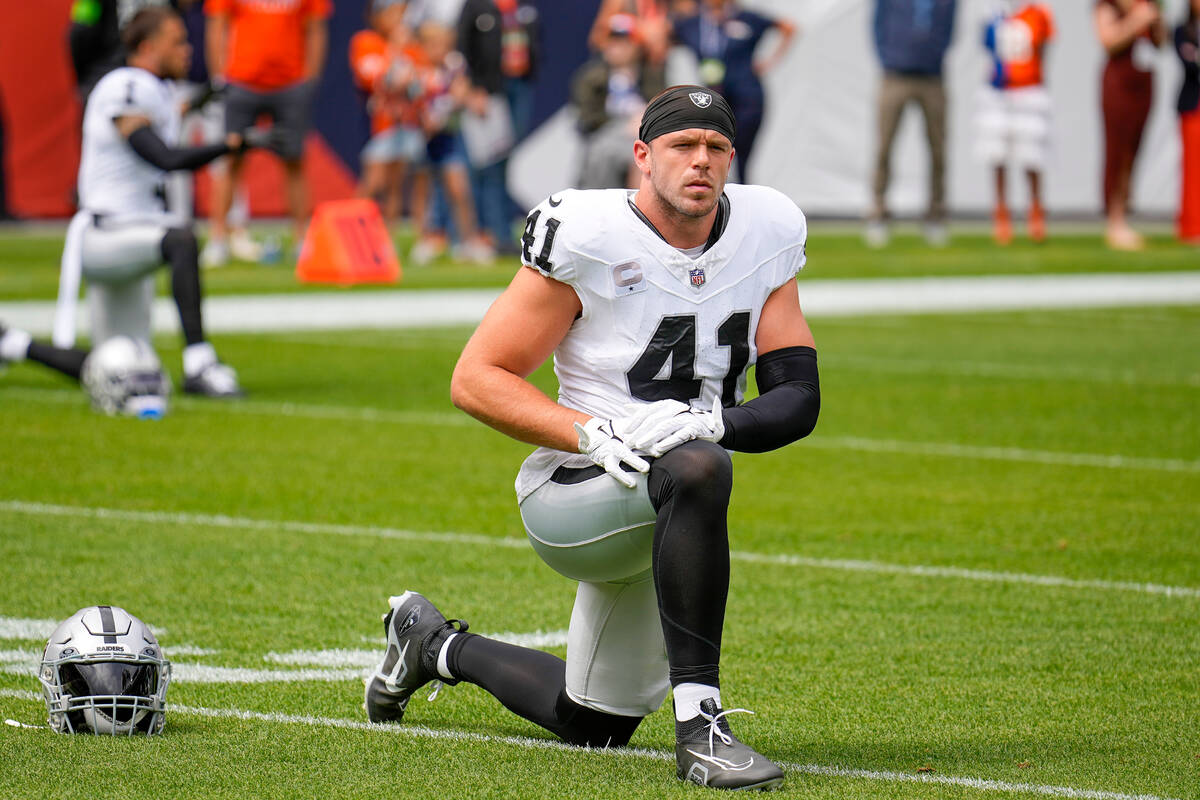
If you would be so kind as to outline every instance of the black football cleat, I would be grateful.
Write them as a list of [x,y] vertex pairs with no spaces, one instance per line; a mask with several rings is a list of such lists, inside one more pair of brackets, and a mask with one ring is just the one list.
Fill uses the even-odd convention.
[[784,775],[778,766],[734,737],[725,718],[727,714],[744,709],[725,711],[718,708],[714,700],[710,698],[701,702],[699,716],[691,720],[676,723],[676,747],[677,775],[679,779],[707,787],[738,790],[766,790],[778,788],[782,784]]
[[415,592],[409,591],[389,599],[390,608],[383,618],[387,636],[387,648],[381,662],[365,682],[365,708],[370,722],[400,722],[413,693],[418,689],[434,680],[451,685],[459,681],[443,678],[437,671],[437,659],[443,643],[450,635],[468,630],[468,624],[460,620],[447,620],[429,600]]

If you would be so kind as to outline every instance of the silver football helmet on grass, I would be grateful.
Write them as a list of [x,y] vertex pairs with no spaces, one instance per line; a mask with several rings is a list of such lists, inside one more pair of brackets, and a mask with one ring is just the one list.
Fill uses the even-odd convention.
[[107,340],[92,350],[83,364],[81,381],[94,406],[110,415],[123,414],[145,419],[158,419],[166,414],[170,382],[153,348],[147,343],[124,336],[117,336]]
[[165,697],[170,677],[170,666],[149,627],[120,607],[100,605],[81,609],[58,626],[52,634],[45,649],[38,675],[47,704],[50,728],[61,733],[86,733],[114,735],[157,734],[164,728]]

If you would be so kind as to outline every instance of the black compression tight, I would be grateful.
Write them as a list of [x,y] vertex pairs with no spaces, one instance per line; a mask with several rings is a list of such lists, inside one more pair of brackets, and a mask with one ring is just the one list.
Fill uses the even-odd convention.
[[193,345],[204,341],[201,311],[201,286],[198,261],[198,245],[194,234],[188,228],[171,228],[163,238],[161,248],[163,258],[170,265],[172,280],[172,292],[177,307],[186,344]]
[[671,685],[691,682],[719,687],[719,665],[722,630],[730,576],[727,513],[732,484],[732,462],[726,450],[714,443],[696,440],[677,447],[653,462],[649,476],[649,494],[657,514],[653,545],[652,567],[670,670]]
[[28,349],[27,358],[51,368],[77,380],[81,377],[83,363],[89,352],[73,348],[60,348],[36,342],[31,342]]
[[571,744],[595,747],[623,746],[627,744],[642,718],[601,713],[574,702],[565,691],[565,662],[552,654],[505,643],[468,633],[460,634],[451,642],[447,660],[451,674],[479,686],[497,698],[509,710],[543,727]]

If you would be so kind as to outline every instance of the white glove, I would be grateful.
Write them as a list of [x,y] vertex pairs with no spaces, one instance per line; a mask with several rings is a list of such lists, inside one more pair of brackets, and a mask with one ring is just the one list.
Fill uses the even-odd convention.
[[648,415],[644,422],[631,431],[626,438],[626,442],[630,447],[648,454],[653,457],[658,457],[685,442],[695,439],[718,442],[723,438],[725,431],[722,414],[721,400],[719,396],[714,398],[712,409],[708,412],[694,410],[678,401],[661,401],[675,403],[677,407],[672,415],[656,414]]
[[637,449],[633,442],[647,437],[651,431],[659,429],[675,416],[689,410],[688,405],[672,398],[648,403],[630,403],[623,406],[624,416],[611,419],[615,434],[632,448]]
[[579,437],[579,451],[589,456],[589,458],[626,487],[635,488],[636,480],[621,468],[621,462],[626,463],[639,472],[646,473],[649,469],[649,463],[635,453],[615,434],[612,421],[593,417],[583,425],[575,422],[574,427]]

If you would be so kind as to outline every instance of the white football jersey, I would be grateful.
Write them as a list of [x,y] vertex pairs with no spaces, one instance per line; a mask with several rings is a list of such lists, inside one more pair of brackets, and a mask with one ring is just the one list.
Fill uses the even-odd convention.
[[[673,398],[707,410],[718,396],[727,408],[743,401],[748,367],[756,362],[755,335],[763,306],[770,293],[794,278],[805,262],[806,222],[803,214],[787,196],[766,186],[726,185],[730,206],[727,226],[713,246],[694,259],[667,243],[629,207],[633,192],[625,190],[566,190],[549,197],[529,214],[523,239],[522,263],[572,287],[582,303],[582,315],[574,322],[553,355],[561,405],[604,418],[624,416],[627,404]],[[590,466],[589,457],[540,447],[525,461],[515,483],[521,501],[562,465]]]
[[145,219],[164,215],[163,185],[165,173],[137,155],[117,130],[113,120],[123,116],[141,116],[150,120],[154,132],[171,147],[178,141],[181,123],[180,113],[170,83],[141,68],[123,67],[112,71],[100,80],[89,97],[84,114],[82,148],[78,185],[80,208],[118,218]]

